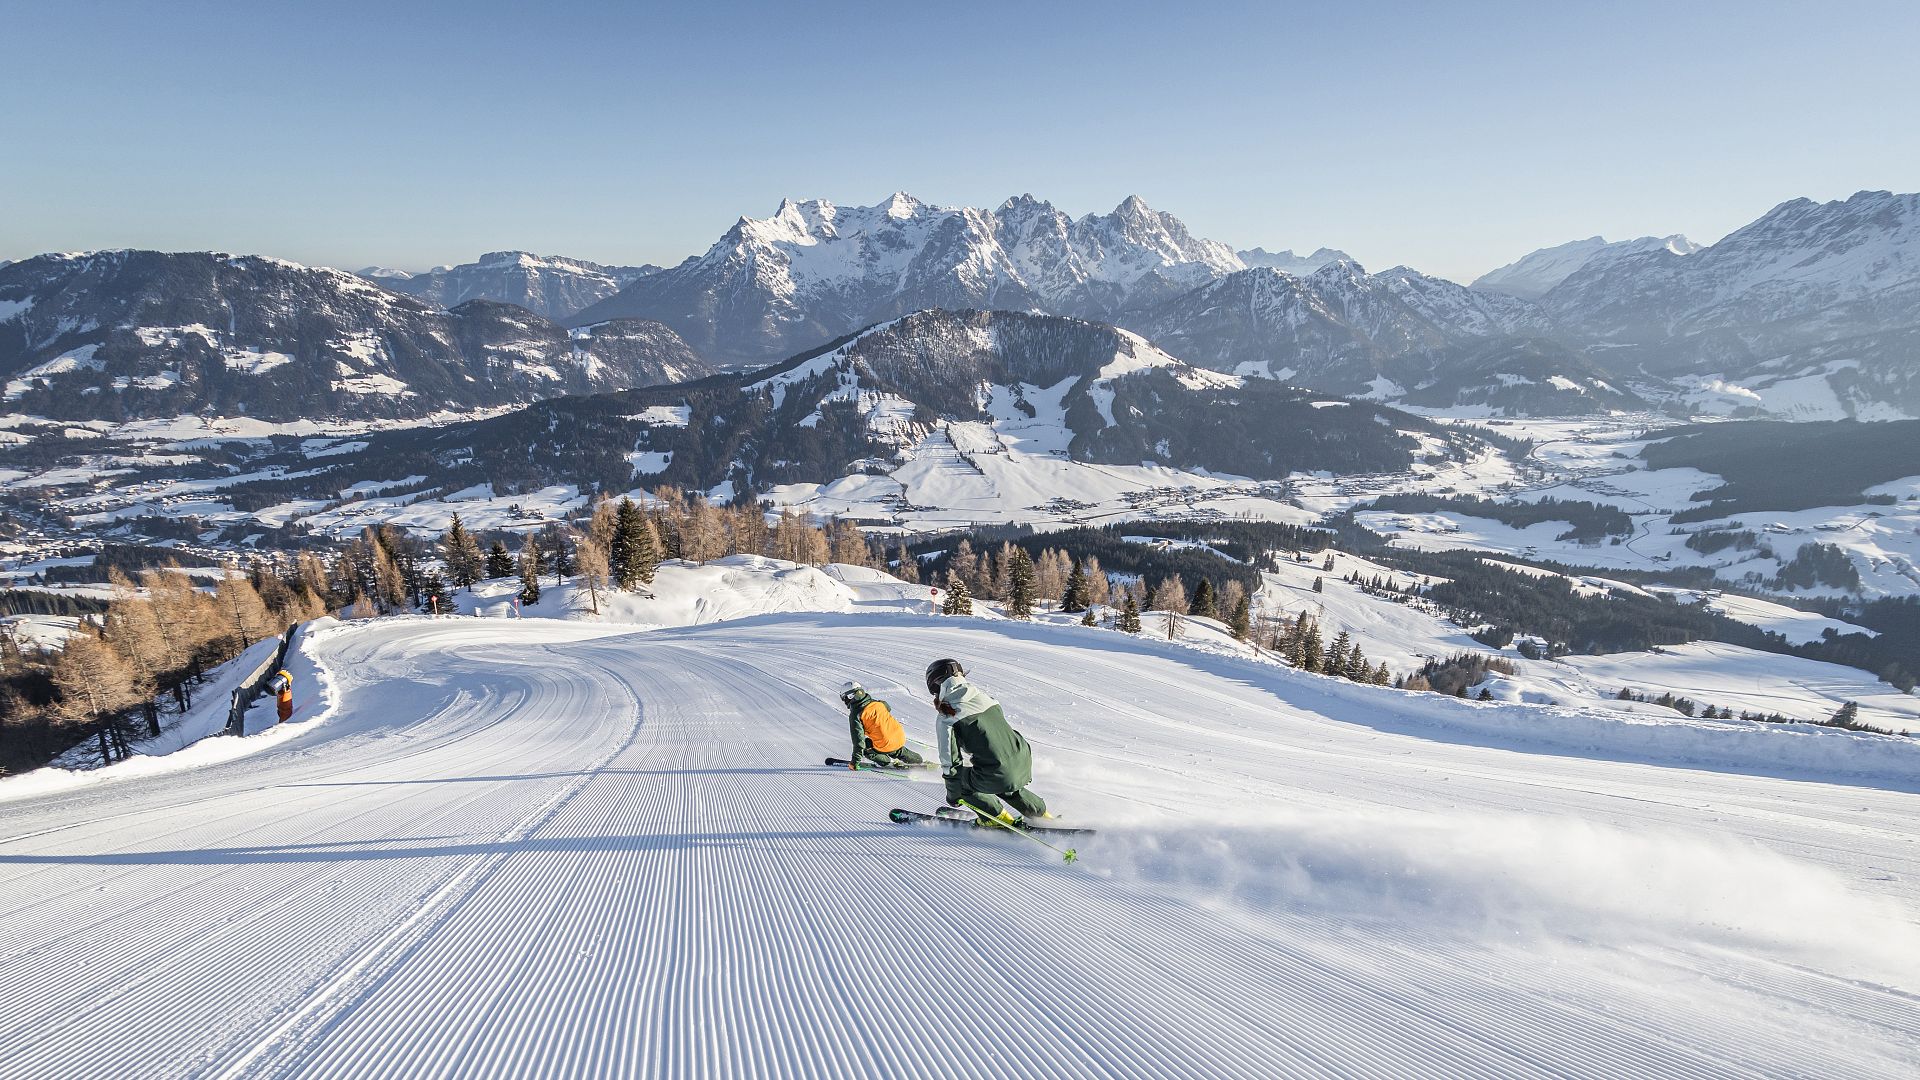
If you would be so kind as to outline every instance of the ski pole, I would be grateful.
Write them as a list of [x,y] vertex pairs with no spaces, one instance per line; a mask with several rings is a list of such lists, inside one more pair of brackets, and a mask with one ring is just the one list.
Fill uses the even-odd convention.
[[1062,849],[1039,838],[1029,831],[1020,829],[994,817],[979,815],[982,821],[1000,828],[1029,840],[1062,856],[1065,863],[1074,863],[1078,860],[1077,850],[1073,848]]

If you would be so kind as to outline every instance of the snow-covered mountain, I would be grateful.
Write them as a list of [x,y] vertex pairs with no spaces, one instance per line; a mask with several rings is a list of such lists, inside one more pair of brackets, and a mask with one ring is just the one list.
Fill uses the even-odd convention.
[[1496,293],[1479,292],[1402,267],[1370,275],[1358,263],[1343,257],[1301,277],[1269,267],[1239,271],[1128,318],[1127,324],[1174,353],[1208,367],[1270,377],[1337,392],[1387,392],[1381,380],[1410,389],[1446,374],[1447,358],[1507,338],[1545,336],[1551,329],[1543,311],[1526,301]]
[[491,481],[497,490],[528,490],[551,483],[624,490],[643,480],[706,490],[729,484],[733,493],[796,484],[829,484],[855,474],[885,475],[935,444],[953,469],[979,471],[978,458],[1009,454],[1120,466],[1154,466],[1277,480],[1299,470],[1370,472],[1405,468],[1425,437],[1444,452],[1447,437],[1434,424],[1380,406],[1339,402],[1264,379],[1246,379],[1187,365],[1126,330],[1076,319],[1012,312],[949,312],[930,309],[880,324],[776,366],[678,386],[549,401],[506,415],[448,429],[388,433],[349,464],[370,476],[431,458],[445,463],[444,483]]
[[0,269],[0,372],[9,409],[64,419],[120,419],[206,412],[274,420],[415,417],[446,409],[520,403],[560,394],[610,390],[697,377],[709,370],[668,327],[636,320],[569,331],[520,307],[479,299],[449,309],[389,291],[348,273],[257,256],[119,250],[75,255],[42,255]]
[[1322,247],[1307,255],[1297,255],[1291,250],[1272,252],[1257,247],[1236,252],[1247,267],[1267,267],[1298,275],[1308,274],[1333,261],[1352,258],[1343,251]]
[[841,207],[822,200],[783,203],[770,219],[741,218],[709,251],[668,270],[647,276],[576,316],[578,322],[620,317],[654,318],[673,326],[702,354],[723,362],[763,362],[811,347],[875,321],[926,308],[1031,310],[1102,319],[1176,294],[1246,266],[1227,245],[1193,237],[1181,222],[1131,196],[1109,214],[1073,218],[1028,194],[1010,199],[994,210],[933,206],[901,193],[873,207]]
[[517,251],[490,252],[473,263],[438,267],[419,274],[382,267],[367,267],[358,274],[390,290],[420,297],[448,309],[477,298],[514,304],[553,320],[564,320],[660,268],[656,266],[609,266],[582,260]]
[[[1541,298],[1565,336],[1618,351],[1610,363],[1658,374],[1717,372],[1735,376],[1793,350],[1920,325],[1920,195],[1876,191],[1825,204],[1796,198],[1712,245],[1686,255],[1659,248],[1582,266]],[[1855,358],[1864,363],[1912,362],[1910,357],[1890,357],[1864,345]]]
[[1536,251],[1483,275],[1470,284],[1475,289],[1497,292],[1530,300],[1537,300],[1574,273],[1597,259],[1609,259],[1663,249],[1683,257],[1701,249],[1681,234],[1665,237],[1646,237],[1611,243],[1599,235]]

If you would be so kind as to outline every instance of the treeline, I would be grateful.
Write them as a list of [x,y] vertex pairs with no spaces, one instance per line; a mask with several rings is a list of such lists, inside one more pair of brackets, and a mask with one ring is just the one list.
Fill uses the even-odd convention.
[[1753,550],[1761,546],[1757,535],[1751,530],[1701,530],[1687,535],[1684,543],[1689,549],[1705,554],[1714,554],[1730,548],[1740,551]]
[[1420,573],[1443,579],[1425,589],[1423,595],[1464,626],[1484,622],[1518,633],[1533,635],[1552,643],[1551,653],[1598,653],[1638,651],[1700,639],[1712,639],[1754,648],[1766,648],[1765,633],[1698,605],[1684,605],[1662,596],[1621,592],[1581,592],[1569,578],[1557,575],[1535,576],[1489,564],[1480,554],[1471,552],[1433,552],[1420,560]]
[[1209,577],[1184,578],[1180,573],[1166,573],[1151,579],[1144,575],[1111,572],[1096,555],[1076,556],[1063,547],[1046,546],[1031,554],[1026,546],[1010,541],[977,553],[971,540],[963,537],[947,552],[918,566],[910,553],[895,574],[910,582],[925,579],[943,584],[950,595],[943,610],[948,614],[969,614],[972,598],[985,598],[1001,602],[1010,618],[1025,618],[1047,608],[1086,615],[1085,624],[1094,625],[1100,608],[1114,608],[1113,616],[1125,624],[1130,613],[1138,633],[1137,618],[1141,612],[1160,611],[1174,615],[1213,618],[1226,623],[1234,637],[1244,639],[1251,632],[1251,592],[1241,580],[1226,577],[1219,586]]
[[72,617],[99,614],[106,610],[106,602],[94,597],[27,589],[0,590],[0,616],[37,614]]
[[[959,535],[970,551],[988,551],[1012,545],[1037,561],[1048,549],[1060,552],[1069,563],[1090,561],[1120,579],[1158,580],[1181,578],[1186,589],[1196,589],[1203,580],[1215,594],[1236,582],[1242,592],[1257,591],[1261,579],[1251,560],[1239,563],[1199,547],[1146,545],[1122,539],[1128,535],[1148,535],[1205,542],[1234,558],[1258,555],[1254,531],[1262,527],[1288,531],[1274,534],[1317,551],[1327,543],[1327,533],[1286,526],[1264,526],[1260,523],[1221,523],[1221,531],[1214,535],[1211,522],[1141,522],[1098,527],[1081,527],[1039,534],[1027,527],[979,528]],[[926,572],[945,573],[956,546],[954,536],[912,542],[908,549],[923,558],[922,567]]]
[[1858,704],[1851,701],[1844,702],[1831,716],[1824,718],[1803,719],[1782,714],[1742,711],[1737,714],[1728,706],[1702,705],[1694,700],[1668,692],[1655,696],[1624,687],[1615,695],[1616,700],[1641,702],[1671,708],[1688,717],[1783,724],[1801,723],[1859,732],[1888,735],[1903,734],[1868,724],[1858,719]]
[[1616,507],[1589,502],[1544,498],[1536,502],[1502,502],[1470,496],[1441,496],[1416,493],[1384,495],[1370,504],[1372,510],[1408,513],[1453,513],[1498,521],[1517,529],[1548,521],[1565,521],[1572,527],[1557,536],[1556,540],[1598,540],[1610,536],[1630,535],[1634,529],[1630,515]]

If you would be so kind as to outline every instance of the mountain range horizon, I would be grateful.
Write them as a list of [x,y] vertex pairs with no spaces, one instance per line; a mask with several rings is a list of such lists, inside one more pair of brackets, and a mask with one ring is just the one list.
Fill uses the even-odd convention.
[[[307,258],[279,247],[243,250],[222,245],[157,248],[138,244],[118,244],[82,249],[22,250],[0,258],[0,267],[43,254],[83,254],[116,250],[191,251],[268,255],[312,267],[338,269],[372,279],[414,277],[484,264],[501,256],[531,256],[538,259],[567,261],[602,267],[672,267],[701,256],[697,251],[662,264],[650,258],[619,256],[594,257],[541,242],[509,247],[480,242],[481,253],[468,261],[441,261],[427,265],[419,260],[332,260]],[[1535,254],[1583,245],[1679,238],[1697,248],[1709,247],[1737,229],[1703,241],[1698,230],[1651,231],[1634,237],[1608,239],[1602,231],[1561,238],[1542,237],[1537,246],[1471,275],[1432,271],[1404,260],[1353,259],[1360,264],[1411,268],[1435,277],[1467,285],[1492,277]],[[902,200],[934,210],[982,209],[968,204],[924,200],[903,189],[897,189],[870,205],[834,201],[827,196],[783,197],[766,220],[740,214],[734,224],[776,219],[790,207],[830,207],[840,211],[875,210]],[[1287,263],[1325,255],[1353,258],[1337,243],[1280,241],[1277,251],[1264,246],[1276,241],[1265,240],[1232,249],[1250,265],[1273,265],[1289,270]],[[1053,209],[1054,203],[1025,192],[1002,199],[999,208],[1030,200]],[[1130,206],[1153,208],[1141,195],[1131,193],[1120,200],[1108,217]],[[1846,199],[1819,200],[1798,194],[1773,205],[1766,213],[1795,202],[1838,202]],[[1890,189],[1858,188],[1848,196],[1889,193]],[[1101,216],[1089,211],[1079,219]],[[1298,248],[1310,249],[1296,257]]]

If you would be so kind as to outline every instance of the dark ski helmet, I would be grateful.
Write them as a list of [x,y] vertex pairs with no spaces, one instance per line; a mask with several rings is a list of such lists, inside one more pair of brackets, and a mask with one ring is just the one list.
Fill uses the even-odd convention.
[[929,693],[937,697],[942,683],[952,676],[965,674],[965,670],[958,661],[950,658],[944,658],[931,663],[926,670],[926,683]]

